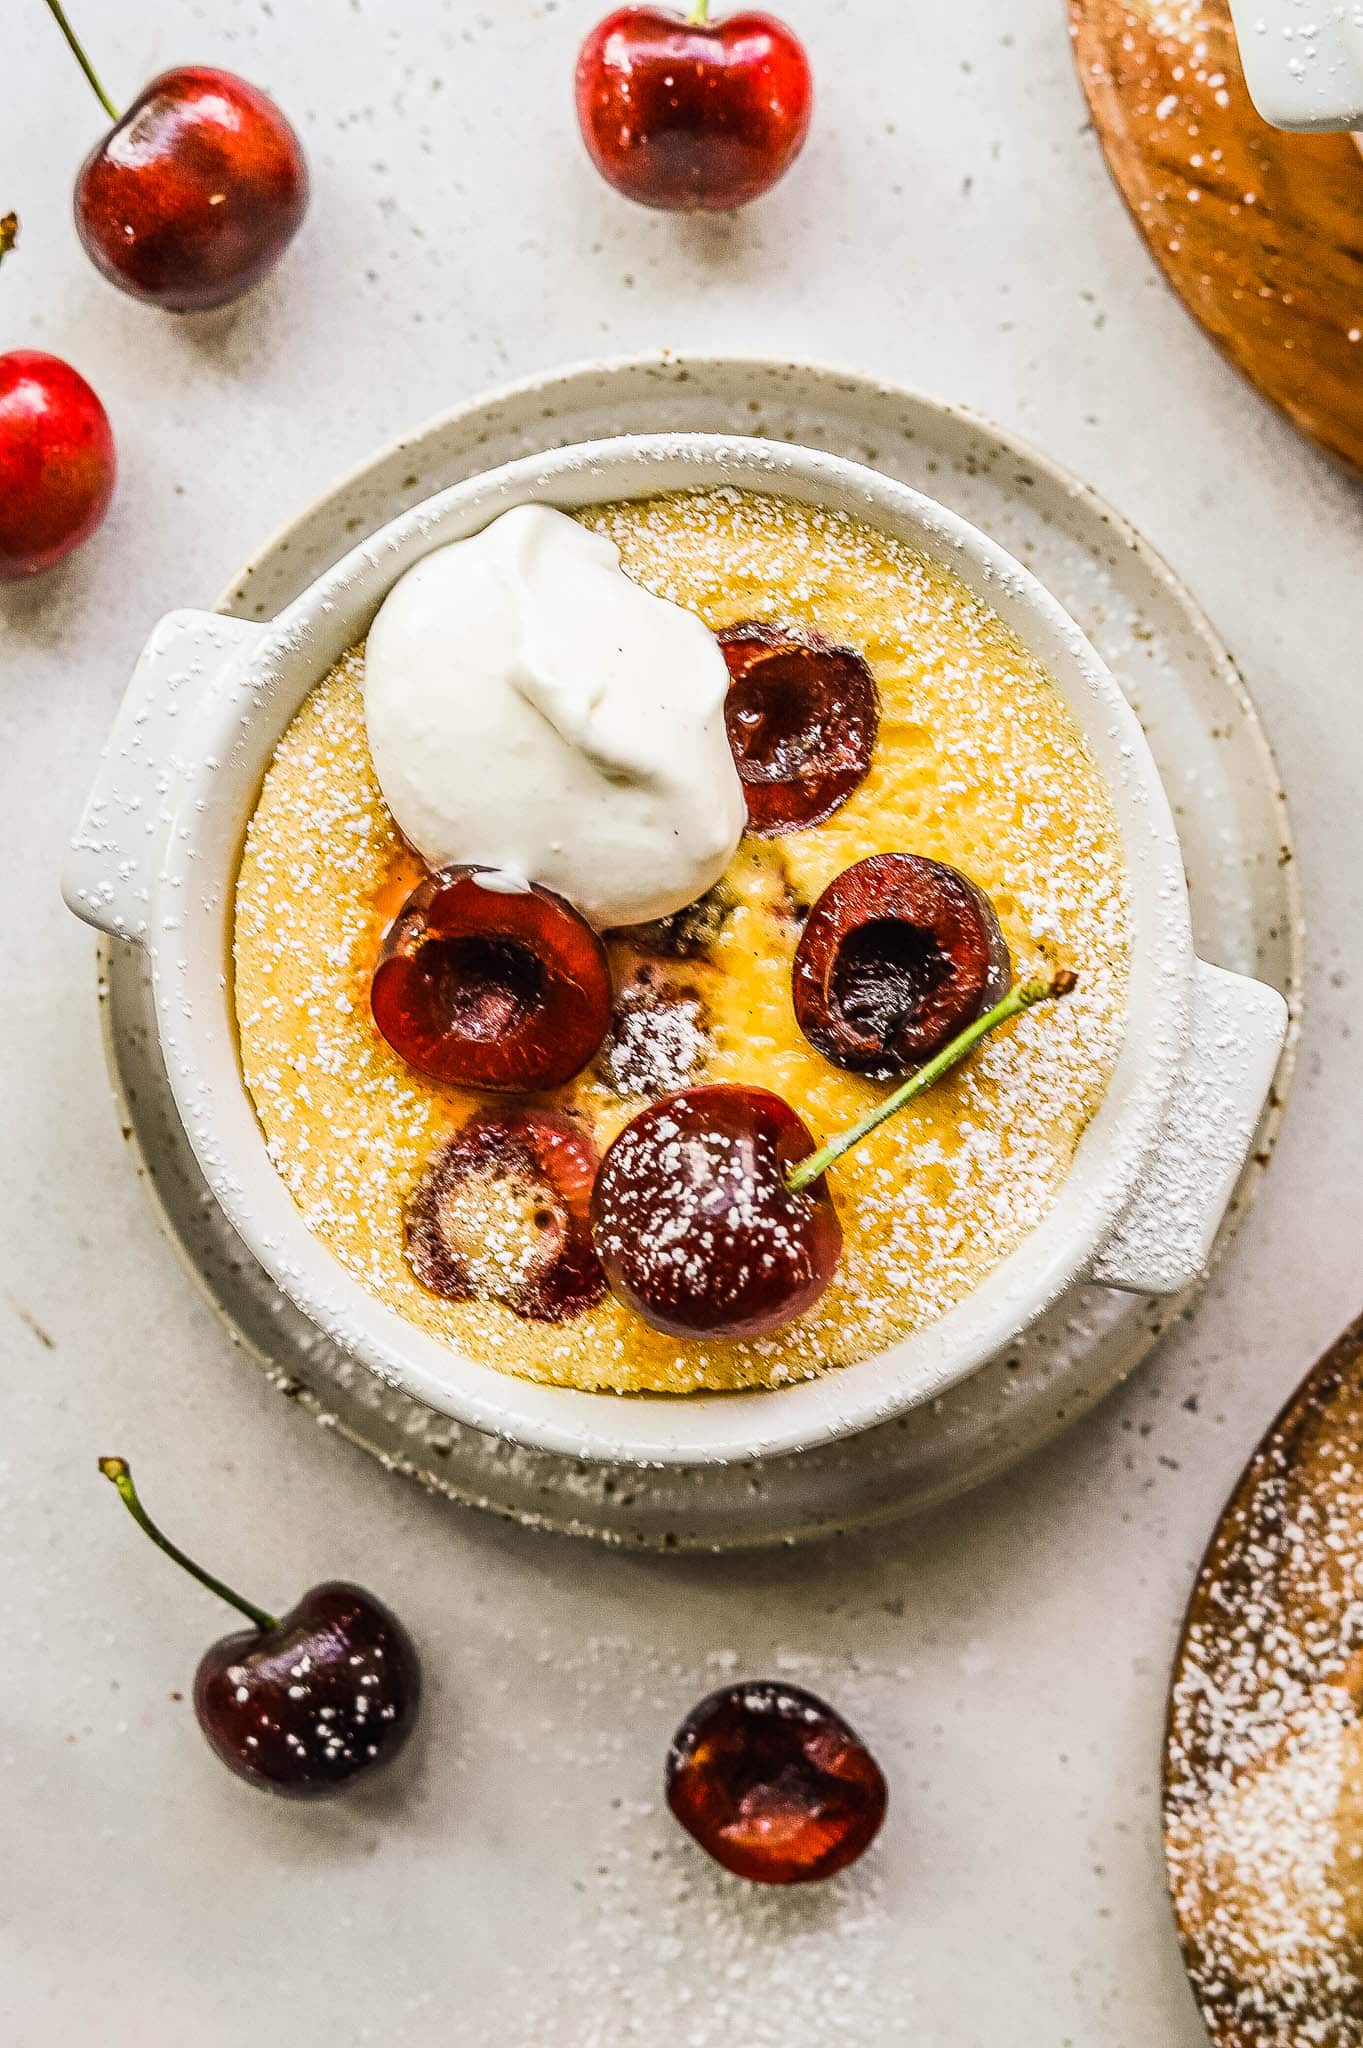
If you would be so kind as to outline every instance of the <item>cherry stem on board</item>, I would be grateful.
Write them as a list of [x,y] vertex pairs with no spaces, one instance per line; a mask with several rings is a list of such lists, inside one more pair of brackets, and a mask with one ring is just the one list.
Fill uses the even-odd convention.
[[103,108],[115,123],[120,118],[118,110],[109,98],[80,42],[70,24],[59,0],[46,0],[47,6]]
[[688,25],[702,27],[708,25],[709,15],[709,0],[693,0],[687,19]]
[[0,262],[15,248],[19,226],[18,216],[11,211],[0,217]]
[[120,1457],[101,1457],[98,1462],[100,1472],[114,1484],[130,1513],[151,1540],[198,1582],[233,1606],[263,1632],[276,1630],[282,1626],[278,1618],[247,1600],[197,1564],[167,1538],[147,1514],[136,1491],[127,1462]]
[[799,1194],[871,1132],[928,1089],[961,1060],[990,1032],[1041,1002],[1070,994],[1079,979],[1071,969],[1059,969],[1048,977],[1036,978],[1015,986],[1001,1001],[979,1016],[910,1077],[845,1130],[795,1166],[786,1178],[787,1190]]

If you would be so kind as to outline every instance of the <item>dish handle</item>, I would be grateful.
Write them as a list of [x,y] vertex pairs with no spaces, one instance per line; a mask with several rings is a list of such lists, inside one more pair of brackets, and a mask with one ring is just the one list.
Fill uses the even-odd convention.
[[1196,963],[1192,1036],[1158,1149],[1127,1208],[1090,1269],[1091,1280],[1127,1292],[1172,1296],[1193,1283],[1202,1272],[1261,1117],[1286,1036],[1290,1014],[1282,994],[1265,984],[1200,961]]
[[1363,123],[1363,20],[1355,4],[1303,9],[1296,0],[1230,0],[1245,80],[1257,111],[1270,125],[1289,130],[1357,130]]
[[112,935],[145,943],[152,890],[173,805],[173,790],[203,691],[267,629],[233,617],[192,610],[177,610],[161,618],[145,644],[116,717],[64,867],[61,890],[69,908],[83,920]]

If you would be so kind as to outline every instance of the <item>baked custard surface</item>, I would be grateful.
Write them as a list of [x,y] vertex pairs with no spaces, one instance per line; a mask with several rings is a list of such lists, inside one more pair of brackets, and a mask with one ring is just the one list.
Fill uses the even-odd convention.
[[512,1372],[587,1389],[676,1392],[778,1385],[863,1359],[943,1314],[1015,1248],[1046,1212],[1104,1090],[1119,1048],[1130,950],[1124,864],[1108,790],[1071,715],[1047,674],[999,618],[946,569],[862,522],[771,496],[723,490],[594,507],[578,516],[617,543],[627,572],[718,628],[745,618],[798,625],[861,650],[874,671],[882,717],[870,775],[824,824],[773,840],[745,838],[700,924],[701,953],[673,958],[636,934],[608,940],[617,991],[626,991],[613,1037],[584,1075],[545,1098],[590,1126],[600,1151],[645,1101],[671,1087],[720,1080],[762,1085],[786,1097],[819,1139],[841,1129],[887,1089],[828,1063],[796,1028],[789,975],[803,913],[838,872],[891,849],[926,855],[958,867],[991,896],[1020,977],[1047,961],[1077,967],[1078,991],[995,1034],[964,1065],[849,1155],[829,1176],[846,1238],[840,1271],[813,1311],[773,1335],[746,1341],[675,1340],[651,1329],[611,1297],[567,1324],[527,1322],[495,1299],[448,1302],[419,1285],[403,1254],[407,1197],[436,1149],[474,1110],[507,1104],[419,1076],[378,1036],[367,993],[382,933],[423,871],[395,831],[370,767],[362,707],[363,648],[353,649],[311,693],[279,743],[248,829],[235,896],[235,999],[243,1071],[275,1164],[308,1223],[352,1274],[399,1313],[468,1355]]

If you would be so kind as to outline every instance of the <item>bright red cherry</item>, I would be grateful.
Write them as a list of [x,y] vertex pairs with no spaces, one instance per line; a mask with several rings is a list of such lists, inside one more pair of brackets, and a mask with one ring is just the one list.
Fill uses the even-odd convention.
[[878,730],[879,704],[870,666],[856,649],[834,644],[818,634],[751,621],[730,625],[717,635],[731,678],[725,709],[727,736],[745,794],[749,831],[765,838],[813,826],[827,819],[854,793],[868,774]]
[[998,919],[988,896],[957,869],[921,856],[888,852],[858,862],[831,881],[809,913],[792,965],[792,997],[796,1020],[807,1039],[832,1062],[856,1070],[885,1077],[930,1057],[982,1012],[1001,999],[1011,983],[1011,959]]
[[627,5],[611,13],[589,34],[579,54],[576,76],[577,113],[589,154],[607,182],[629,199],[667,210],[726,210],[744,205],[771,189],[797,156],[808,132],[813,85],[805,49],[790,29],[766,12],[742,12],[711,23],[706,0],[697,0],[688,16],[653,6]]
[[[53,567],[93,532],[104,516],[114,488],[116,461],[112,432],[103,405],[86,381],[65,361],[39,350],[15,350],[0,355],[0,581],[19,581]],[[0,262],[14,248],[19,228],[13,213],[0,217]]]
[[786,1174],[816,1149],[806,1125],[782,1098],[766,1090],[723,1084],[682,1091],[646,1108],[619,1132],[601,1164],[592,1199],[593,1235],[611,1289],[653,1327],[681,1337],[754,1337],[775,1329],[812,1307],[834,1276],[843,1236],[831,1195],[822,1177],[796,1195],[787,1188]]
[[77,232],[90,259],[108,280],[135,298],[173,312],[201,311],[231,302],[260,281],[277,262],[303,220],[309,190],[306,163],[297,135],[273,99],[231,72],[206,66],[180,66],[155,76],[122,116],[110,101],[56,0],[47,3],[113,125],[88,156],[75,183],[74,210]]
[[436,1080],[492,1092],[534,1092],[556,1087],[578,1073],[599,1048],[611,1021],[610,967],[602,940],[565,900],[539,887],[511,892],[483,885],[475,867],[452,867],[429,877],[413,891],[385,938],[371,986],[373,1018],[382,1035],[407,1063]]
[[126,1506],[153,1542],[192,1576],[245,1615],[253,1626],[214,1642],[201,1659],[194,1682],[194,1711],[208,1742],[231,1771],[256,1786],[295,1799],[331,1795],[392,1760],[404,1746],[414,1726],[421,1690],[420,1660],[406,1629],[383,1604],[358,1586],[332,1581],[313,1587],[280,1619],[258,1608],[198,1566],[164,1536],[142,1507],[125,1460],[111,1457],[99,1460],[101,1472],[115,1484]]
[[0,355],[0,581],[17,581],[53,567],[87,538],[102,522],[113,492],[116,469],[115,445],[107,414],[91,386],[65,361],[40,351],[21,349]]
[[475,1115],[436,1154],[410,1196],[406,1220],[406,1252],[415,1275],[429,1291],[451,1300],[494,1299],[526,1320],[553,1323],[574,1319],[605,1297],[606,1281],[591,1238],[589,1204],[599,1158],[590,1136],[566,1116],[541,1109],[513,1109],[503,1114]]
[[708,1854],[726,1869],[751,1881],[784,1885],[822,1880],[846,1868],[863,1854],[884,1821],[889,1793],[881,1770],[862,1740],[828,1703],[801,1688],[778,1681],[750,1681],[723,1688],[697,1704],[675,1734],[666,1764],[665,1791],[671,1812]]

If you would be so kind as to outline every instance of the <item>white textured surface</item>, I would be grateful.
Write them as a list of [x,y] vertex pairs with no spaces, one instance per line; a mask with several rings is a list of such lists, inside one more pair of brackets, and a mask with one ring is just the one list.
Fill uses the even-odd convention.
[[[791,1],[822,85],[812,144],[782,193],[740,223],[681,224],[626,210],[579,161],[566,104],[572,50],[592,8],[367,1],[329,13],[88,0],[81,17],[116,94],[179,56],[233,63],[280,92],[312,151],[318,199],[295,257],[242,317],[174,326],[118,298],[83,265],[67,220],[65,186],[97,123],[38,7],[5,24],[14,97],[4,196],[25,218],[25,244],[4,272],[5,339],[67,351],[103,391],[122,445],[122,489],[101,539],[40,589],[1,593],[9,946],[0,1106],[4,1215],[6,1670],[0,1749],[12,1868],[0,1895],[0,2030],[14,2047],[236,2045],[258,2028],[295,2043],[707,2044],[733,2038],[1039,2048],[1194,2048],[1201,2039],[1167,1928],[1155,1792],[1165,1681],[1179,1610],[1223,1493],[1282,1394],[1358,1306],[1360,1045],[1349,1033],[1363,915],[1356,675],[1360,495],[1241,387],[1163,291],[1107,183],[1074,86],[1058,3],[1002,15],[993,0],[907,14],[898,0]],[[90,942],[56,898],[62,844],[131,662],[159,612],[210,598],[262,534],[381,438],[490,380],[606,348],[782,345],[960,396],[1027,432],[1111,494],[1187,576],[1242,658],[1294,793],[1317,960],[1301,1080],[1273,1173],[1201,1309],[1122,1395],[1014,1478],[901,1534],[788,1559],[644,1560],[549,1542],[427,1502],[315,1433],[242,1368],[167,1256],[109,1118],[89,986]],[[261,1599],[338,1571],[365,1577],[404,1611],[424,1645],[432,1688],[421,1755],[401,1782],[348,1805],[309,1813],[259,1800],[217,1770],[177,1701],[218,1615],[125,1525],[92,1460],[116,1448],[135,1458],[153,1505]],[[743,1901],[700,1869],[657,1812],[656,1773],[672,1722],[731,1656],[743,1671],[789,1666],[844,1704],[882,1751],[896,1802],[883,1847],[843,1894]]]

